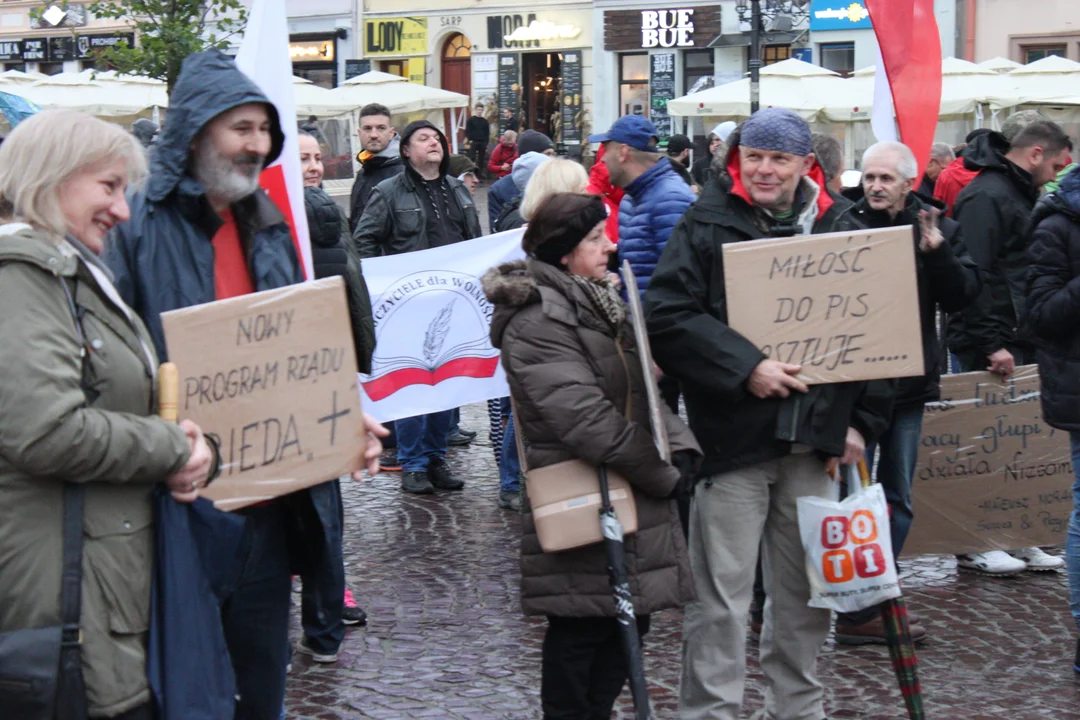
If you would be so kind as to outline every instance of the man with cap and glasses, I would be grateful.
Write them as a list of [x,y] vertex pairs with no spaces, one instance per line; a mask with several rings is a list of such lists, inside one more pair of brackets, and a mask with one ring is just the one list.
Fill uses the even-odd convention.
[[657,364],[682,384],[690,425],[706,454],[690,508],[690,553],[698,600],[686,608],[680,719],[736,720],[740,715],[744,689],[746,630],[759,546],[768,598],[760,647],[761,666],[766,680],[766,715],[787,720],[823,720],[823,689],[815,674],[816,659],[830,628],[830,611],[807,607],[810,593],[796,511],[797,497],[830,495],[831,483],[825,468],[828,457],[853,464],[887,426],[893,391],[891,381],[855,382],[808,386],[797,377],[801,367],[773,360],[728,325],[721,245],[756,239],[859,229],[848,202],[826,190],[825,177],[813,154],[811,132],[807,123],[789,110],[773,108],[758,112],[730,137],[725,172],[712,180],[673,231],[644,299],[651,342]]

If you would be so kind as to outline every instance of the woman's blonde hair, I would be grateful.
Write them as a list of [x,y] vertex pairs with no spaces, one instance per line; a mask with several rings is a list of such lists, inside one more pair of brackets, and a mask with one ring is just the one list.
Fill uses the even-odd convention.
[[119,126],[80,112],[58,109],[39,113],[20,123],[8,136],[0,148],[0,217],[21,221],[61,236],[67,234],[67,222],[60,207],[60,191],[65,182],[82,172],[107,161],[125,159],[128,183],[138,183],[147,173],[147,164],[144,150],[135,138]]
[[567,159],[554,158],[539,165],[528,182],[518,211],[527,223],[544,199],[558,193],[582,193],[588,183],[588,176],[581,164]]

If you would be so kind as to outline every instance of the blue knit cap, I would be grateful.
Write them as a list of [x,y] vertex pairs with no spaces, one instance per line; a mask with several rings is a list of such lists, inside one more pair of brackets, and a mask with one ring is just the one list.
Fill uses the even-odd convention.
[[768,108],[759,111],[743,123],[740,132],[739,144],[751,148],[788,153],[799,156],[811,155],[813,146],[810,125],[791,110],[780,108]]

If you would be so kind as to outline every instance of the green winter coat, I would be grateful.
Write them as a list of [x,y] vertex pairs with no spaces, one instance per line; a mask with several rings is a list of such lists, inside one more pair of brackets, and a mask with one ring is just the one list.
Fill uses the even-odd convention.
[[[182,430],[155,417],[154,368],[157,362],[146,329],[132,312],[131,320],[107,297],[71,244],[54,242],[47,234],[24,227],[18,231],[6,227],[0,235],[0,433],[0,632],[58,625],[62,558],[62,480],[85,484],[84,549],[82,591],[83,667],[91,717],[109,717],[124,713],[151,700],[145,665],[152,563],[151,489],[187,462],[189,447]],[[81,363],[75,325],[60,278],[64,278],[83,314],[82,324],[89,347],[89,394],[80,387]]]

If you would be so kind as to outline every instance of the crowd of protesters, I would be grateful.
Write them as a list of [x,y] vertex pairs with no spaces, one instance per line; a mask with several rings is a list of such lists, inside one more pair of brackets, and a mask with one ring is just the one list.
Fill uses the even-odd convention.
[[[315,276],[344,278],[358,368],[369,372],[376,338],[362,261],[469,241],[484,236],[474,194],[486,174],[490,231],[523,230],[524,260],[488,270],[482,287],[494,307],[490,341],[500,350],[512,397],[489,401],[490,437],[499,469],[498,507],[522,513],[521,602],[525,614],[546,616],[541,695],[544,718],[608,718],[629,673],[602,545],[545,553],[523,485],[523,472],[577,460],[609,468],[628,481],[638,510],[637,530],[626,541],[627,569],[640,636],[657,610],[685,607],[679,717],[736,720],[744,698],[748,628],[759,634],[767,716],[790,720],[821,720],[826,716],[816,660],[833,622],[830,611],[812,608],[795,500],[832,495],[828,463],[870,461],[890,506],[893,553],[899,556],[913,519],[911,492],[925,403],[937,400],[946,356],[962,371],[988,370],[1008,379],[1019,365],[1039,363],[1045,421],[1070,433],[1075,468],[1080,454],[1080,172],[1071,163],[1072,143],[1060,126],[1035,113],[1015,113],[1001,131],[975,131],[960,149],[935,142],[923,169],[907,145],[882,141],[864,151],[859,187],[843,189],[843,148],[792,112],[773,108],[713,128],[705,156],[692,161],[692,140],[676,134],[662,150],[655,126],[633,114],[588,139],[598,147],[592,169],[557,155],[552,139],[504,117],[497,145],[482,105],[465,127],[470,155],[454,155],[442,130],[423,119],[397,129],[390,110],[375,103],[360,109],[358,170],[346,215],[322,187],[324,169],[317,123],[302,128],[299,143]],[[283,152],[283,118],[227,56],[207,50],[185,60],[163,129],[137,123],[133,133],[69,110],[41,113],[18,125],[0,149],[0,352],[5,370],[0,400],[0,637],[57,625],[56,652],[70,660],[72,630],[78,630],[76,664],[58,662],[54,680],[67,716],[148,720],[164,713],[145,669],[163,649],[147,646],[149,628],[171,622],[152,602],[156,496],[191,504],[221,470],[220,448],[193,423],[169,424],[156,416],[156,373],[166,354],[161,313],[301,282],[304,277],[286,218],[259,187],[259,172]],[[729,325],[722,246],[750,240],[911,225],[923,355],[919,377],[806,385],[798,365],[773,360]],[[217,695],[186,673],[200,717],[276,720],[283,715],[292,578],[302,583],[302,653],[333,664],[348,625],[367,620],[346,586],[342,548],[344,519],[338,478],[243,510],[232,583],[201,595],[221,620],[186,629],[191,643],[220,641],[236,682]],[[476,436],[449,410],[395,421],[389,430],[368,418],[367,472],[400,471],[402,492],[447,498],[466,485],[448,462],[449,449]],[[957,555],[958,568],[995,576],[1068,568],[1072,613],[1080,628],[1080,514],[1073,511],[1064,560],[1035,547]],[[672,457],[664,461],[655,446],[640,357],[615,262],[628,261],[642,295]],[[885,643],[886,633],[875,607],[835,618],[839,644]],[[0,686],[14,658],[0,641]],[[929,632],[913,621],[914,641]]]

